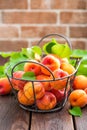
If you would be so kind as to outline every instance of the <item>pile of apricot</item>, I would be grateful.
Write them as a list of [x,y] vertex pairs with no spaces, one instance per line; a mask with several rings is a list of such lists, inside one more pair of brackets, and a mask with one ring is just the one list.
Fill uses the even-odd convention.
[[[34,104],[36,104],[37,108],[41,110],[49,110],[55,107],[59,101],[60,102],[64,97],[64,93],[67,81],[67,76],[75,72],[75,68],[65,59],[57,57],[56,55],[49,54],[45,56],[40,60],[42,61],[35,61],[35,63],[31,62],[26,62],[24,65],[24,70],[22,71],[17,71],[13,73],[13,76],[14,78],[11,79],[12,84],[14,88],[14,89],[18,91],[17,96],[19,103],[20,103],[26,106],[30,106]],[[36,78],[34,82],[28,81],[19,80],[13,79],[16,78],[20,78],[20,80],[25,72],[34,72]],[[59,80],[54,80],[52,79],[57,79],[55,78],[59,78]],[[36,63],[41,63],[39,64]],[[63,78],[62,80],[60,79]],[[69,87],[68,88],[69,90]]]

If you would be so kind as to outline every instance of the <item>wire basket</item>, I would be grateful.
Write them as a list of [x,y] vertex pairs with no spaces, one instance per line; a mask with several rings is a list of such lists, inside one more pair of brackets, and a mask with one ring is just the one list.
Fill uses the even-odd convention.
[[[39,62],[37,62],[33,60],[22,61],[17,63],[17,65],[16,63],[12,69],[9,65],[6,71],[6,74],[12,87],[12,91],[20,107],[24,109],[25,110],[32,111],[30,112],[35,112],[40,113],[38,112],[45,113],[49,113],[57,111],[60,111],[65,105],[69,95],[72,90],[73,81],[77,72],[79,66],[81,62],[81,58],[75,58],[73,57],[70,59],[74,61],[74,65],[75,69],[74,73],[71,74],[67,76],[60,78],[55,78],[55,77],[52,71],[47,67],[41,63]],[[45,83],[53,83],[57,82],[57,84],[64,83],[65,86],[63,91],[64,93],[63,92],[63,97],[60,101],[59,100],[53,108],[49,109],[39,109],[37,106],[37,99],[35,89],[35,84],[36,82]],[[16,67],[18,67],[20,65],[24,65],[26,63],[33,63],[39,65],[39,66],[44,68],[45,69],[50,73],[51,77],[51,79],[39,80],[34,79],[36,80],[29,79],[31,80],[27,79],[17,78],[14,76],[14,72],[16,71]],[[31,105],[25,105],[21,104],[18,100],[18,91],[14,89],[14,85],[12,81],[12,80],[19,81],[21,81],[21,83],[26,83],[30,82],[32,84],[32,88],[34,99],[34,103]],[[46,38],[52,36],[56,36],[64,38],[67,42],[70,48],[72,49],[71,43],[70,42],[68,38],[62,35],[58,34],[51,34],[44,36],[38,43],[37,45],[40,45],[41,42]],[[51,92],[51,90],[48,91]]]

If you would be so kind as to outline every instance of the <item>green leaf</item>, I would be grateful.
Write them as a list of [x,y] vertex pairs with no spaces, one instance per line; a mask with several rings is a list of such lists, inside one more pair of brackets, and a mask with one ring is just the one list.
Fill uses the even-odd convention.
[[22,48],[22,55],[26,56],[28,59],[34,59],[34,54],[35,54],[33,50],[30,48]]
[[76,49],[72,51],[72,55],[70,56],[76,57],[80,57],[84,58],[82,59],[87,58],[87,50]]
[[64,50],[64,45],[59,44],[55,44],[57,45],[52,46],[52,53],[57,55],[60,56],[61,56],[61,55]]
[[0,55],[4,58],[10,57],[11,56],[13,52],[0,52]]
[[27,72],[23,74],[22,79],[29,80],[35,80],[36,78],[34,72]]
[[64,57],[69,57],[71,54],[71,50],[67,43],[64,44],[64,49],[62,53],[61,54],[62,59]]
[[81,117],[82,116],[82,112],[80,107],[76,106],[76,107],[71,108],[73,109],[69,109],[69,113],[74,116],[80,116]]
[[87,70],[86,72],[87,68],[87,59],[83,59],[78,69],[77,75],[83,75],[87,76]]
[[32,46],[31,48],[34,52],[35,53],[40,54],[38,55],[42,55],[42,51],[40,47],[38,46]]
[[55,54],[61,57],[61,58],[68,57],[71,55],[71,50],[67,43],[63,44],[58,43],[55,39],[52,39],[51,42],[46,43],[43,47],[44,52],[47,54],[52,53],[50,54]]
[[51,53],[52,53],[52,47],[57,44],[55,39],[52,39],[51,42],[49,42],[45,44],[44,43],[43,50],[46,54]]
[[0,78],[3,77],[5,77],[6,76],[4,72],[4,66],[0,66]]

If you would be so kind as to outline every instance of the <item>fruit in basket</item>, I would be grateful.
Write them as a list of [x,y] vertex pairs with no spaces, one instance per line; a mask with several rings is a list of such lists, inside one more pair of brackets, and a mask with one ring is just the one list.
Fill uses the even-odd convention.
[[[41,80],[43,81],[41,82],[43,85],[46,91],[48,91],[52,89],[51,85],[50,84],[50,80],[49,82],[50,78],[50,77],[46,75],[42,74],[41,75],[37,75],[36,78],[36,79],[40,81]],[[49,80],[47,82],[44,80]]]
[[12,88],[9,81],[7,77],[3,77],[5,78],[0,78],[0,95],[5,95],[10,93],[12,89]]
[[30,72],[34,72],[35,76],[36,75],[40,74],[41,70],[41,66],[39,64],[35,64],[39,62],[35,61],[36,63],[29,62],[25,63],[24,67],[24,71],[27,72],[32,71]]
[[33,97],[30,101],[24,94],[24,91],[23,90],[19,90],[17,96],[19,103],[20,103],[27,106],[28,105],[33,105],[34,104],[34,100]]
[[64,98],[64,94],[65,90],[63,89],[61,90],[57,90],[53,88],[52,90],[51,88],[51,92],[56,96],[57,102],[59,102],[63,100]]
[[69,73],[67,74],[71,74],[75,72],[75,68],[69,63],[65,61],[66,62],[62,62],[60,68],[65,71]]
[[36,104],[39,109],[42,110],[49,110],[55,107],[57,103],[57,102],[56,98],[54,94],[50,92],[45,92],[45,95],[41,98],[37,100],[36,99]]
[[85,91],[80,89],[76,90],[73,90],[69,96],[69,101],[71,105],[71,106],[75,107],[73,106],[78,106],[82,108],[83,107],[87,104],[87,95]]
[[87,95],[87,88],[84,89],[84,90],[86,93]]
[[[46,56],[42,58],[41,63],[50,69],[52,72],[57,69],[60,68],[60,60],[54,56],[50,54],[46,55]],[[48,70],[43,67],[41,67],[41,71],[43,74],[50,75],[51,74]]]
[[79,75],[75,77],[73,84],[73,89],[83,89],[83,90],[87,88],[87,77],[83,75]]
[[[23,91],[24,90],[24,93],[25,95],[29,100],[33,100],[34,98],[39,99],[44,96],[45,93],[45,90],[42,83],[41,82],[35,82],[32,84],[32,82],[27,82],[24,87]],[[35,97],[34,97],[34,93],[35,93]],[[33,86],[33,85],[35,85]],[[34,88],[33,88],[34,87]]]
[[[13,85],[13,88],[16,90],[24,89],[23,88],[25,84],[27,82],[25,81],[20,80],[25,72],[23,71],[15,71],[13,74],[13,79],[12,77],[11,81]],[[14,79],[14,78],[18,78],[19,80]]]
[[[62,70],[62,69],[58,69],[54,71],[53,74],[56,80],[56,78],[61,78],[58,80],[50,82],[51,87],[57,90],[65,88],[67,82],[67,78],[64,78],[66,76],[68,76],[68,73]],[[52,75],[51,78],[52,79],[53,79]],[[63,77],[64,79],[62,79]]]

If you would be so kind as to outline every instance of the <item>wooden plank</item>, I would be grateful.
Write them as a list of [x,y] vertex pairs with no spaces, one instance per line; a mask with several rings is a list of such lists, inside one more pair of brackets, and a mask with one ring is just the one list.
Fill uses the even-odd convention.
[[43,114],[37,113],[33,113],[32,115],[31,130],[74,130],[73,126],[73,122],[72,117],[70,114],[69,116],[68,109],[69,108],[68,105],[66,105],[65,108],[64,107],[61,111],[52,113]]
[[80,117],[75,117],[75,124],[76,130],[87,130],[87,105],[86,107],[82,109],[82,116]]
[[0,96],[0,130],[28,130],[29,128],[29,112],[26,111],[19,107],[13,96]]

